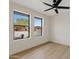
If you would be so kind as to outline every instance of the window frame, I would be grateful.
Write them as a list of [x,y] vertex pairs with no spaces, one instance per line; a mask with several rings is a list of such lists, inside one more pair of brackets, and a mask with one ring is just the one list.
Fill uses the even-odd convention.
[[[43,35],[43,18],[38,16],[35,16],[34,18],[34,22],[36,17],[37,19],[41,20],[41,35],[37,37],[42,37]],[[35,25],[34,28],[35,30]]]
[[[25,38],[22,39],[31,38],[30,37],[30,26],[31,28],[30,23],[30,15],[22,12],[20,11],[21,12],[17,11],[13,11],[13,40],[19,40],[19,39],[15,39],[15,38],[14,34],[15,36],[14,29],[14,14],[22,15],[23,16],[27,16],[28,18],[28,36]],[[21,39],[23,38],[19,38]]]

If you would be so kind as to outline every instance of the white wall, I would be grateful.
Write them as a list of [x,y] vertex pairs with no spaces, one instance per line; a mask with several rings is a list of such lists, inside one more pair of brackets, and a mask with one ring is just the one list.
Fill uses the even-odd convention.
[[51,18],[50,21],[50,25],[51,29],[50,27],[50,32],[51,40],[50,38],[51,41],[63,44],[68,45],[70,44],[70,17],[69,13],[62,13],[64,14],[60,14],[49,17]]
[[[10,45],[9,43],[10,47],[9,45],[10,49],[9,47],[10,53],[10,55],[21,51],[35,46],[48,41],[49,37],[49,26],[48,28],[49,23],[48,25],[49,21],[48,17],[35,11],[31,10],[28,8],[18,5],[14,3],[10,2],[10,12],[9,10],[10,14],[9,17],[10,15],[10,23],[9,21],[10,27],[9,26],[10,30],[10,33],[9,31],[10,35],[9,34],[10,38]],[[31,19],[31,35],[32,33],[31,38],[27,39],[29,38],[17,40],[13,40],[13,11],[16,10],[32,15],[30,16],[32,16]],[[44,35],[41,37],[33,37],[33,28],[34,30],[33,23],[34,18],[35,14],[37,16],[43,17],[44,19],[44,21],[43,28],[44,26],[43,31]]]

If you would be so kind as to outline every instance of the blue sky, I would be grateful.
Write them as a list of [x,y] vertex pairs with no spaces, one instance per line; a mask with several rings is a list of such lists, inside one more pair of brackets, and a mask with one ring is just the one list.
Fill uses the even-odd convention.
[[[16,19],[19,18],[20,19],[21,18],[28,19],[28,17],[27,16],[17,15],[19,14],[15,14],[13,15],[13,19],[14,25],[16,23]],[[40,20],[36,18],[34,20],[34,26],[41,26],[41,20]]]
[[41,20],[35,18],[34,22],[34,26],[41,26]]

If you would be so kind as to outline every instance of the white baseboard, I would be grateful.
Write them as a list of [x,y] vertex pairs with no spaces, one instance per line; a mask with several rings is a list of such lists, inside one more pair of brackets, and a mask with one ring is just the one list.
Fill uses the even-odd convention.
[[53,42],[61,44],[68,46],[70,46],[70,43],[62,41],[54,40],[50,42]]

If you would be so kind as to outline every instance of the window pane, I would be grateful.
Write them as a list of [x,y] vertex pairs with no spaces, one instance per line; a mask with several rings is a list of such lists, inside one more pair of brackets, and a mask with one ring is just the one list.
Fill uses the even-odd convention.
[[19,12],[14,11],[13,17],[13,21],[14,31],[14,39],[23,39],[29,37],[30,31],[29,24],[30,26],[29,22],[30,18],[29,20],[29,15],[24,14]]
[[34,35],[37,36],[42,36],[42,18],[35,17],[34,22]]

